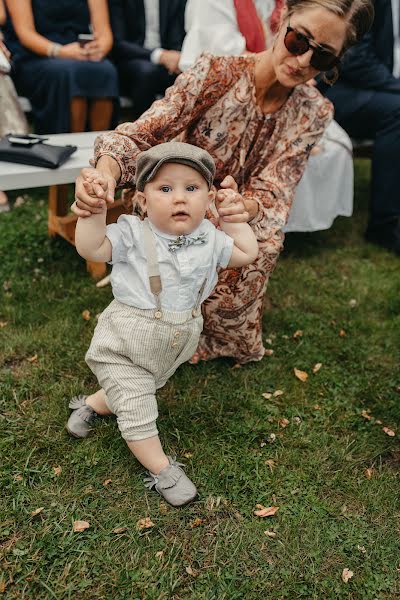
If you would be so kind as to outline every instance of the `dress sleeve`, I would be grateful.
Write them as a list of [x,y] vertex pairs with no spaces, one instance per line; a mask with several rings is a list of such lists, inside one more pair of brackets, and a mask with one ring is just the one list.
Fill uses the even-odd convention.
[[112,246],[112,258],[109,264],[115,264],[119,262],[127,262],[128,251],[137,246],[139,232],[138,223],[139,219],[137,217],[130,215],[121,215],[116,223],[111,224],[106,226],[106,237],[109,239]]
[[135,177],[135,159],[140,152],[158,144],[172,140],[193,123],[228,90],[232,83],[233,79],[239,77],[241,65],[233,66],[230,70],[227,61],[207,54],[203,54],[193,68],[180,75],[172,87],[168,88],[164,97],[156,102],[135,122],[122,124],[114,131],[103,134],[96,139],[95,146],[95,164],[102,155],[109,155],[117,161],[121,171],[121,177],[118,187],[133,186]]
[[317,97],[314,102],[305,102],[302,108],[298,106],[297,118],[293,118],[292,125],[288,119],[285,131],[281,133],[276,144],[275,149],[266,166],[256,175],[251,177],[245,188],[240,190],[244,198],[256,200],[259,205],[259,210],[256,216],[250,223],[258,240],[263,246],[272,270],[283,247],[284,235],[282,230],[287,221],[297,185],[302,177],[311,150],[321,137],[333,116],[333,109],[331,103],[323,97]]

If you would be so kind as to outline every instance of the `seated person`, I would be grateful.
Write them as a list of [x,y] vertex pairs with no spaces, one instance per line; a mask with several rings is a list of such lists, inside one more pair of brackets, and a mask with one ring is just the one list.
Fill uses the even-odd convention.
[[[354,138],[374,138],[374,145],[372,162],[371,205],[366,235],[367,240],[400,255],[400,196],[399,192],[400,162],[400,48],[399,25],[399,1],[391,2],[384,0],[375,0],[375,20],[370,31],[346,56],[341,67],[339,81],[329,90],[322,83],[321,88],[334,104],[337,122]],[[392,12],[392,6],[398,10]]]
[[[85,131],[88,126],[93,131],[109,129],[112,124],[113,109],[118,103],[118,79],[116,70],[110,61],[104,60],[112,46],[112,36],[108,15],[107,0],[17,0],[5,0],[10,17],[4,29],[6,42],[13,56],[14,72],[13,77],[19,94],[28,98],[32,106],[35,130],[38,134],[76,132]],[[78,34],[89,34],[92,29],[94,39],[82,47],[78,41]]]
[[184,36],[184,18],[185,0],[118,0],[109,0],[111,24],[114,36],[113,59],[118,69],[122,93],[130,96],[133,100],[134,118],[137,118],[150,107],[157,95],[163,95],[165,91],[173,82],[177,73],[181,47]]

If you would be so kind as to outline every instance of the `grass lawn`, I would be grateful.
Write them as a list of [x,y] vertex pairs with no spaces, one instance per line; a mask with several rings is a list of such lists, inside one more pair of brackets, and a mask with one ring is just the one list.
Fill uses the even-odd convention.
[[[157,494],[143,491],[143,470],[131,457],[112,418],[101,420],[88,440],[72,440],[64,430],[70,395],[96,390],[96,381],[83,361],[95,324],[95,317],[111,300],[110,288],[96,289],[74,249],[61,239],[49,241],[46,228],[46,190],[33,190],[23,205],[0,217],[0,417],[1,421],[0,510],[0,596],[11,599],[189,599],[193,600],[286,599],[391,599],[400,598],[399,415],[400,259],[365,243],[362,236],[367,214],[369,163],[361,161],[356,164],[356,207],[353,219],[338,219],[328,232],[288,235],[286,247],[270,284],[264,326],[266,345],[274,352],[259,363],[236,368],[232,361],[222,360],[196,366],[184,365],[159,394],[161,436],[167,451],[184,461],[200,492],[197,501],[180,511],[167,506]],[[257,504],[280,507],[275,516],[263,518],[253,515]],[[91,526],[81,533],[72,532],[74,520],[86,520]],[[294,376],[294,367],[308,373],[305,383]],[[138,521],[148,516],[154,526],[140,529]],[[354,573],[346,583],[341,579],[344,568]],[[82,319],[83,310],[90,310],[91,320]],[[384,432],[383,426],[397,432],[393,437]]]

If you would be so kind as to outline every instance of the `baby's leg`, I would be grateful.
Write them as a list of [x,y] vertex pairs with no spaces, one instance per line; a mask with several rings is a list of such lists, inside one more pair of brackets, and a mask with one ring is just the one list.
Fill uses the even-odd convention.
[[105,391],[101,388],[96,392],[94,394],[90,395],[86,398],[86,404],[92,407],[97,414],[101,416],[105,416],[113,414],[107,404],[106,399],[106,395]]
[[170,465],[168,458],[164,452],[158,435],[141,440],[131,440],[133,441],[126,440],[130,450],[137,460],[147,469],[152,473],[158,475],[162,469]]

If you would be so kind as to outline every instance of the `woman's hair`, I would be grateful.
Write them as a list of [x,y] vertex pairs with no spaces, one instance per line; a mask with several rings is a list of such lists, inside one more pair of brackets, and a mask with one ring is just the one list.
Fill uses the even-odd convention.
[[347,32],[343,50],[355,44],[362,38],[372,25],[374,17],[374,8],[371,0],[286,0],[287,7],[289,16],[299,11],[319,7],[324,8],[333,13],[346,20],[347,24]]

